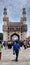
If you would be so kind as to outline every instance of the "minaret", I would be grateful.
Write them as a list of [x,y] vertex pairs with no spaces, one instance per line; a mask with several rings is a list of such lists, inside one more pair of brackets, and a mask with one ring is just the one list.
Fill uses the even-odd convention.
[[7,41],[8,39],[8,32],[7,34],[8,22],[9,20],[7,14],[7,8],[4,8],[4,10],[3,15],[4,13],[3,22],[3,41]]
[[22,19],[23,24],[26,24],[26,9],[24,7],[22,10],[22,18],[23,20]]
[[27,34],[27,27],[26,20],[27,22],[26,17],[26,8],[23,8],[22,14],[23,16],[23,26],[24,24],[23,31],[24,31],[22,37],[25,41],[26,40]]
[[3,13],[4,15],[3,20],[5,25],[7,25],[9,20],[8,16],[7,15],[7,8],[4,8],[4,12]]
[[21,39],[22,41],[26,39],[27,33],[27,29],[26,18],[26,9],[24,7],[22,10],[22,16],[20,21],[21,23]]
[[20,20],[22,26],[23,23],[23,18],[22,16]]

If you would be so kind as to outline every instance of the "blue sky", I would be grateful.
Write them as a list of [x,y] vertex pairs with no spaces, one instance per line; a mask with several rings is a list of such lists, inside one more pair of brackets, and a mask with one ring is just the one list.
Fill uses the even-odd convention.
[[0,32],[4,32],[2,31],[3,19],[3,10],[5,6],[7,9],[9,20],[13,22],[19,22],[22,15],[22,8],[25,7],[26,9],[26,14],[27,20],[28,30],[27,34],[29,37],[30,33],[30,0],[0,0]]

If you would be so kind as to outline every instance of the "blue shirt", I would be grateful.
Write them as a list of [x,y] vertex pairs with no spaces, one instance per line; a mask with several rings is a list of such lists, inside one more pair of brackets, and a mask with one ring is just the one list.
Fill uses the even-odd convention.
[[12,49],[16,51],[20,49],[20,47],[19,43],[14,43],[13,47],[14,48]]

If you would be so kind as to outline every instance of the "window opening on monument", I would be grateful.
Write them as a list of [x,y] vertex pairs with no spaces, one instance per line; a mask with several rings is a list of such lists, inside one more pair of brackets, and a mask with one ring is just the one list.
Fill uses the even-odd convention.
[[8,29],[9,31],[9,26]]
[[8,35],[9,37],[9,32]]
[[9,37],[8,35],[8,39],[9,41]]
[[18,28],[15,29],[18,30]]
[[13,30],[14,30],[14,28],[10,28]]
[[22,36],[22,33],[21,34]]
[[9,34],[9,31],[8,32]]

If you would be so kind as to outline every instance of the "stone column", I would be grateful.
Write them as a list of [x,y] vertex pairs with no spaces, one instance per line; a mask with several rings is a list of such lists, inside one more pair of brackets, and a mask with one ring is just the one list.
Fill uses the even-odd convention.
[[3,41],[8,41],[8,34],[9,33],[5,32],[3,34]]
[[26,40],[27,34],[27,32],[23,32],[22,35],[22,41],[25,40]]

